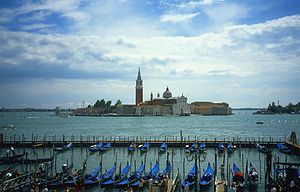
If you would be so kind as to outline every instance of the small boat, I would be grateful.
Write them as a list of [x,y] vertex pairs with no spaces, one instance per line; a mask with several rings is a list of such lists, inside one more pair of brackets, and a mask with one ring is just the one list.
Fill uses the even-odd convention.
[[140,147],[141,152],[147,152],[149,148],[149,143],[147,142],[145,143],[144,144],[141,148]]
[[190,146],[188,145],[185,146],[185,151],[186,153],[190,153]]
[[168,160],[166,168],[162,171],[163,172],[158,173],[157,180],[160,181],[166,176],[170,177],[171,169],[172,171],[172,166],[170,162]]
[[112,179],[113,174],[115,173],[117,167],[115,162],[115,164],[108,170],[106,170],[106,172],[99,176],[100,184],[109,180]]
[[108,151],[106,150],[110,149],[111,145],[111,143],[105,143],[107,144],[103,144],[99,149],[99,151]]
[[277,146],[278,149],[283,153],[291,154],[292,152],[286,145],[282,143],[278,143]]
[[1,125],[1,128],[7,129],[5,128],[14,129],[17,127],[14,125]]
[[25,151],[21,154],[16,154],[14,151],[13,147],[11,147],[11,150],[7,150],[7,152],[5,156],[0,156],[0,162],[7,163],[16,163],[20,161],[22,158],[23,160],[24,154],[25,156]]
[[147,180],[156,178],[157,175],[159,170],[159,163],[157,160],[156,163],[152,168],[150,171],[151,172],[146,173],[144,177],[143,176],[143,180]]
[[263,124],[265,122],[261,121],[256,121],[256,124]]
[[101,143],[100,141],[98,144],[93,145],[89,147],[89,151],[92,152],[99,151],[99,150],[103,145],[102,141]]
[[105,188],[113,186],[117,183],[121,182],[125,179],[126,179],[128,173],[130,168],[130,164],[127,162],[126,166],[123,169],[119,174],[114,177],[114,179],[112,179],[112,178],[106,181],[101,183],[101,187]]
[[161,144],[163,145],[160,146],[160,152],[162,153],[166,151],[167,149],[167,144],[165,142]]
[[129,153],[134,151],[136,147],[136,145],[132,143],[128,146],[128,151]]
[[31,159],[23,158],[19,160],[19,163],[24,164],[33,164],[40,163],[49,162],[53,162],[54,158],[54,156],[46,158],[41,158]]
[[218,148],[218,152],[222,153],[223,151],[224,153],[224,144],[223,143],[219,143]]
[[257,183],[258,179],[258,173],[256,169],[252,164],[250,161],[250,167],[249,165],[250,172],[248,174],[247,180],[250,185],[253,185]]
[[227,153],[233,153],[234,151],[234,147],[232,143],[230,141],[227,146]]
[[235,163],[233,165],[233,175],[232,179],[233,177],[233,182],[235,182],[237,190],[241,190],[244,186],[244,181],[245,181],[243,173],[242,173]]
[[33,144],[32,147],[35,148],[43,147],[43,144],[41,143],[36,143],[38,144]]
[[213,175],[214,173],[213,169],[210,164],[209,162],[208,165],[201,178],[200,179],[200,183],[199,181],[200,186],[208,186],[211,182],[212,184],[213,179]]
[[85,175],[84,178],[83,186],[87,187],[91,186],[98,185],[100,180],[99,174],[101,169],[101,164],[99,164],[92,172]]
[[190,148],[189,150],[192,154],[192,152],[196,152],[196,143],[193,143]]
[[62,147],[57,147],[53,150],[60,152],[61,151],[65,151],[69,150],[72,146],[72,143],[68,143],[70,144],[65,145]]
[[145,164],[142,162],[140,166],[136,172],[131,173],[129,177],[120,182],[116,183],[116,187],[119,188],[130,187],[128,186],[133,184],[135,185],[131,187],[137,187],[140,182],[142,177],[142,173],[144,172]]
[[191,169],[189,173],[185,178],[183,182],[181,184],[182,188],[185,189],[187,188],[190,189],[195,185],[196,176],[197,168],[198,170],[197,165],[194,165]]
[[263,153],[267,153],[271,151],[270,149],[265,146],[261,145],[257,143],[255,143],[255,145],[258,151]]
[[200,154],[201,153],[205,151],[206,149],[206,144],[202,142],[201,144],[200,142],[199,149]]

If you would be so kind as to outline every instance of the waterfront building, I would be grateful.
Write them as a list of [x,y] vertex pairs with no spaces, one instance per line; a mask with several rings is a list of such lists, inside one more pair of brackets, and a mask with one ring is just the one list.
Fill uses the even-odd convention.
[[197,102],[199,101],[191,103],[191,113],[193,114],[210,115],[230,115],[231,113],[231,109],[228,104],[224,102],[222,103],[204,102]]

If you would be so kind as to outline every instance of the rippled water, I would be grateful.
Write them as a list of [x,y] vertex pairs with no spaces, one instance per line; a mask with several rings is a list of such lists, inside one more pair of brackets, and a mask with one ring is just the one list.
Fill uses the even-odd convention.
[[[242,137],[258,137],[263,136],[280,137],[289,136],[292,131],[296,131],[296,134],[300,136],[300,115],[291,115],[287,114],[279,115],[252,115],[252,111],[238,111],[234,111],[235,115],[225,116],[155,116],[133,117],[78,117],[64,118],[50,115],[52,113],[0,113],[0,125],[6,125],[11,124],[16,126],[16,129],[1,129],[1,132],[8,136],[19,135],[31,136],[32,134],[45,135],[86,135],[109,136],[150,136],[163,138],[165,136],[179,136],[181,129],[184,136],[193,136],[197,135],[203,139],[223,138]],[[263,124],[256,124],[256,121],[263,121]]]
[[[291,131],[295,131],[298,137],[300,136],[300,115],[252,115],[252,111],[234,111],[236,115],[226,116],[192,116],[176,117],[172,116],[164,117],[161,116],[155,117],[78,117],[64,118],[53,116],[49,113],[0,113],[0,125],[6,125],[11,124],[16,126],[16,129],[1,129],[0,133],[4,133],[8,137],[24,135],[30,137],[32,134],[37,135],[76,135],[118,136],[126,137],[129,136],[150,136],[160,138],[176,136],[180,137],[180,131],[182,131],[184,136],[193,136],[197,135],[199,139],[212,139],[217,138],[222,139],[236,137],[280,137],[289,136]],[[150,149],[145,155],[136,150],[133,154],[128,154],[126,147],[113,148],[105,153],[96,153],[92,154],[84,148],[75,148],[69,151],[57,154],[57,172],[61,169],[62,164],[73,160],[77,169],[79,169],[84,159],[88,158],[88,171],[90,171],[103,159],[103,171],[111,167],[115,161],[124,165],[127,161],[132,163],[131,171],[134,171],[134,163],[136,160],[136,168],[140,165],[141,161],[146,159],[146,170],[149,171],[150,167],[158,159],[161,165],[160,170],[165,168],[166,154],[159,155],[157,147],[150,147]],[[233,154],[229,155],[228,163],[231,167],[234,161],[245,171],[246,161],[252,162],[259,172],[260,178],[258,187],[258,191],[264,191],[264,185],[265,155],[257,152],[255,148],[243,149],[236,150]],[[174,176],[178,171],[183,176],[188,173],[193,164],[192,157],[185,154],[183,148],[174,148],[173,160],[174,170]],[[300,157],[293,155],[286,155],[279,152],[278,149],[273,149],[273,156],[278,156],[281,161],[296,162],[300,162]],[[49,157],[50,153],[50,148],[42,148],[35,151],[28,148],[29,156],[33,158],[40,157]],[[202,155],[200,165],[201,172],[206,167],[208,162],[214,163],[214,148],[208,149],[206,159]],[[218,166],[222,161],[222,156],[218,156]],[[169,147],[170,157],[172,161],[172,147]],[[4,154],[7,149],[0,149],[0,153]],[[88,191],[100,191],[97,187]],[[263,124],[256,124],[256,121],[263,121]],[[19,168],[25,170],[27,166],[23,166]],[[0,164],[0,169],[5,166]],[[207,191],[213,191],[212,187]],[[20,152],[22,149],[15,149]]]

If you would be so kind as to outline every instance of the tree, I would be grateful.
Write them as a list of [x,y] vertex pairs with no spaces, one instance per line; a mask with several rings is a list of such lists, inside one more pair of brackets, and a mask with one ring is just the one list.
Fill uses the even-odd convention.
[[118,99],[115,105],[116,106],[122,104],[121,100],[119,99]]

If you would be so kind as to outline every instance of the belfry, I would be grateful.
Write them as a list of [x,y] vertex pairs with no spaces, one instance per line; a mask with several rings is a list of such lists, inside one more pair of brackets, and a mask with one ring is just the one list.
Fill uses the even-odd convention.
[[138,71],[138,73],[136,81],[136,105],[137,105],[142,102],[143,102],[143,82],[141,77],[140,68],[139,66]]

